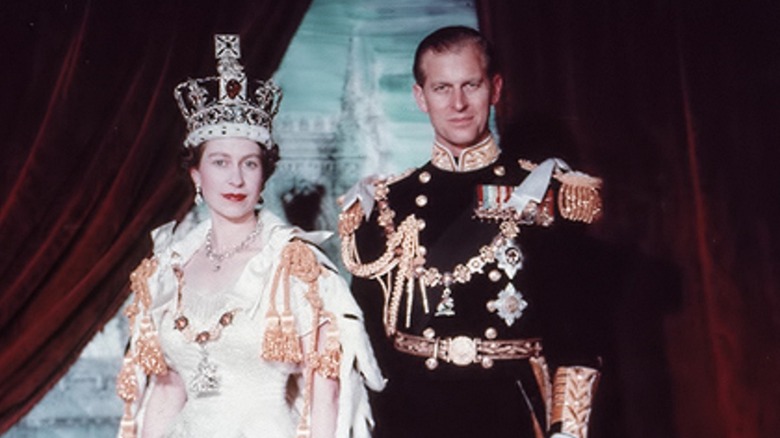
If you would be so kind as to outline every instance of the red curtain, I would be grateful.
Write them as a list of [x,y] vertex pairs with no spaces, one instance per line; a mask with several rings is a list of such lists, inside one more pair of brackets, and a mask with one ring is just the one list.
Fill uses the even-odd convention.
[[192,199],[191,189],[179,165],[178,148],[186,132],[171,92],[177,83],[187,78],[214,75],[213,33],[240,33],[242,40],[242,60],[250,77],[265,78],[274,71],[311,1],[254,0],[197,2],[183,1],[90,2],[86,1],[48,2],[46,6],[24,1],[4,1],[0,7],[0,45],[3,64],[0,85],[0,144],[3,152],[0,167],[0,434],[8,429],[30,409],[67,370],[93,335],[117,312],[127,296],[128,271],[149,251],[147,235],[150,229],[183,213]]
[[537,1],[507,2],[483,0],[478,2],[479,23],[485,33],[496,42],[505,73],[506,93],[497,113],[503,147],[536,159],[551,154],[561,155],[606,180],[606,216],[597,232],[627,256],[614,266],[623,271],[613,307],[603,308],[613,333],[604,386],[610,398],[594,431],[598,436],[743,438],[775,435],[780,428],[780,386],[776,377],[780,364],[780,233],[775,225],[780,211],[780,179],[773,167],[778,158],[780,107],[780,6],[771,2],[621,1]]

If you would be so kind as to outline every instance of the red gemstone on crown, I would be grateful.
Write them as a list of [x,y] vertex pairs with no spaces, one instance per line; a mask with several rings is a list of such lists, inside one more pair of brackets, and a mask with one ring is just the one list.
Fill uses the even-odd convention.
[[242,87],[240,83],[236,80],[232,79],[227,82],[226,87],[226,91],[228,95],[229,98],[234,99],[240,92]]

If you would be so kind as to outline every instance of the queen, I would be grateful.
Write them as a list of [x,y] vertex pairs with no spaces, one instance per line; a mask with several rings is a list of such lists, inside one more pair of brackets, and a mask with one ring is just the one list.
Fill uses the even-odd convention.
[[186,80],[173,92],[187,124],[186,162],[196,193],[196,203],[205,203],[210,217],[191,227],[172,222],[153,231],[154,253],[142,262],[130,276],[133,299],[126,311],[130,324],[131,336],[116,390],[126,404],[119,432],[120,437],[361,437],[370,435],[371,415],[368,405],[366,386],[379,391],[383,383],[364,331],[361,312],[352,299],[347,286],[328,259],[316,248],[318,234],[309,234],[287,225],[273,214],[261,208],[263,186],[274,171],[280,152],[272,137],[272,123],[281,99],[281,90],[269,81],[248,81],[240,63],[239,37],[235,35],[216,35],[215,40],[218,76]]

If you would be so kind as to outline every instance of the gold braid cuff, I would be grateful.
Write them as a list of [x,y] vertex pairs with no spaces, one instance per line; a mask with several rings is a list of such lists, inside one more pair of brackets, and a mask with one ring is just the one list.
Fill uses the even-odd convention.
[[[323,302],[318,289],[318,278],[325,273],[314,253],[305,243],[299,240],[293,240],[283,248],[280,263],[275,272],[271,290],[269,311],[266,316],[266,326],[263,343],[262,358],[266,360],[299,364],[303,362],[305,383],[303,398],[304,402],[303,411],[296,435],[300,438],[308,438],[311,434],[310,421],[314,374],[315,372],[326,378],[338,378],[342,350],[339,340],[339,330],[335,315],[323,310]],[[312,328],[311,343],[305,358],[305,362],[300,338],[296,330],[295,318],[290,308],[290,277],[295,277],[308,286],[305,296],[312,308]],[[276,306],[276,295],[281,279],[283,290],[283,310],[280,316]],[[328,321],[324,344],[320,352],[319,345],[319,327],[324,320]]]
[[123,415],[120,424],[120,438],[136,438],[137,428],[131,407],[137,398],[139,387],[136,371],[139,367],[145,375],[165,375],[168,370],[164,357],[157,332],[150,315],[152,300],[148,285],[148,280],[156,271],[159,262],[154,258],[147,258],[142,261],[130,276],[131,290],[134,295],[133,300],[124,312],[128,319],[131,331],[135,328],[137,315],[141,315],[138,338],[130,342],[135,348],[128,349],[116,381],[116,393],[125,403]]
[[551,424],[561,423],[561,432],[577,438],[586,438],[593,399],[600,374],[596,369],[585,367],[576,366],[574,367],[559,367],[555,374],[553,382],[553,393],[551,417]]

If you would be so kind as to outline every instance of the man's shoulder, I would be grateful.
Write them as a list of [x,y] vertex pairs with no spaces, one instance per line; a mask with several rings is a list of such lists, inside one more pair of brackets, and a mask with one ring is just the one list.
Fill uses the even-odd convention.
[[421,172],[424,166],[419,167],[414,167],[406,169],[403,171],[389,176],[383,179],[381,183],[389,187],[396,187],[405,185],[410,183],[414,181],[412,176]]

